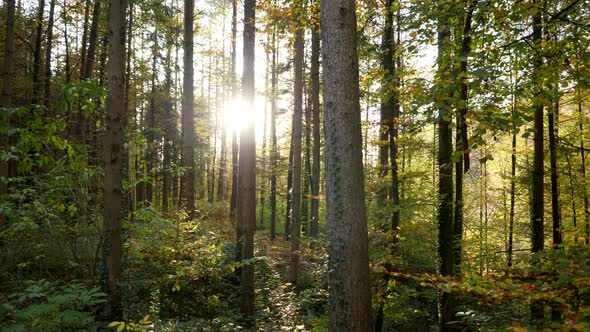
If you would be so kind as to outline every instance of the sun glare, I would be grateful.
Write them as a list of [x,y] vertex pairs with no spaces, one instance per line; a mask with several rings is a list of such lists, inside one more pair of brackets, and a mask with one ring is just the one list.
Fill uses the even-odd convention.
[[264,125],[264,114],[265,110],[264,99],[263,97],[256,96],[255,103],[253,107],[239,97],[230,101],[225,104],[224,115],[224,124],[225,129],[228,133],[232,133],[237,130],[239,135],[240,130],[247,124],[249,120],[253,118],[255,122],[255,129],[257,142],[261,139]]

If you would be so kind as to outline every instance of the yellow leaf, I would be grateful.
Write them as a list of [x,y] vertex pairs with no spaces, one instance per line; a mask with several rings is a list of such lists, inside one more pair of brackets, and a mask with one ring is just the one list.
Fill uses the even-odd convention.
[[410,32],[410,37],[415,38],[416,38],[417,34],[415,31],[411,31],[413,32]]

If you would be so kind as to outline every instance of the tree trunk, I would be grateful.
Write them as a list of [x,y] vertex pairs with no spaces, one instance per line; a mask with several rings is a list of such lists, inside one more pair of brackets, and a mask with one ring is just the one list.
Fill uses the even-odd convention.
[[[453,221],[453,169],[451,161],[452,149],[452,136],[450,127],[451,109],[445,87],[451,84],[451,69],[449,63],[449,58],[451,54],[450,45],[450,22],[448,18],[440,16],[438,23],[438,55],[437,62],[438,66],[437,73],[439,86],[437,88],[437,99],[435,103],[438,107],[438,163],[439,167],[438,172],[439,179],[438,190],[438,253],[439,258],[438,265],[438,273],[444,276],[451,276],[454,272],[454,247],[455,243]],[[449,331],[453,327],[447,323],[453,321],[454,305],[451,293],[439,292],[439,322],[441,331]],[[445,11],[450,10],[441,6],[439,15],[446,15]]]
[[194,4],[194,0],[185,0],[184,25],[184,70],[182,108],[183,158],[184,167],[186,167],[184,189],[184,206],[190,220],[194,217],[195,191],[195,165],[194,160],[195,138],[194,113],[194,100],[193,83],[194,79],[193,60],[193,30]]
[[557,165],[557,135],[557,129],[555,125],[559,110],[559,100],[555,100],[553,111],[548,112],[549,147],[550,153],[550,167],[551,189],[552,210],[553,232],[553,245],[556,249],[561,245],[562,241],[561,228],[561,216],[559,202],[558,180]]
[[47,32],[47,36],[45,60],[45,82],[44,87],[45,91],[44,96],[44,100],[43,105],[48,109],[50,108],[51,92],[51,55],[53,51],[53,34],[54,16],[55,0],[50,0],[50,9],[48,23]]
[[[294,105],[292,135],[292,147],[293,161],[292,176],[293,180],[291,210],[291,259],[288,281],[297,289],[298,283],[300,256],[299,257],[300,243],[301,211],[301,185],[302,163],[302,135],[303,89],[303,73],[304,51],[304,29],[297,22],[296,25],[294,48]],[[301,19],[303,12],[303,6],[299,3],[294,10],[298,11],[294,16]]]
[[[589,200],[587,190],[586,162],[584,142],[584,138],[585,134],[584,129],[584,117],[582,107],[582,102],[581,89],[578,85],[577,89],[578,95],[578,113],[579,119],[580,141],[581,170],[582,175],[583,187],[584,211],[584,236],[586,245],[590,244],[590,213]],[[576,233],[577,235],[577,228]]]
[[37,15],[35,42],[33,52],[33,66],[32,77],[33,87],[31,104],[37,104],[39,100],[39,95],[41,88],[40,72],[41,62],[41,48],[43,28],[43,17],[45,4],[45,0],[39,0],[39,5]]
[[273,26],[272,41],[272,57],[271,80],[271,113],[270,117],[271,143],[271,154],[270,161],[271,181],[270,185],[271,195],[270,199],[271,211],[271,241],[276,238],[276,208],[277,186],[277,161],[278,157],[276,127],[277,95],[277,61],[278,53],[276,37],[276,26]]
[[[230,211],[230,218],[232,222],[236,222],[237,215],[238,185],[238,170],[239,162],[237,133],[235,130],[232,134],[232,181],[231,188]],[[236,60],[237,52],[236,54],[237,27],[237,0],[232,0],[232,20],[231,43],[231,70],[230,74],[232,82],[232,97],[235,103],[238,95],[238,88],[236,74]],[[239,256],[241,253],[239,246],[241,231],[238,225],[237,234],[238,243],[237,254]]]
[[463,225],[463,174],[469,170],[469,160],[467,134],[467,126],[465,116],[468,110],[468,101],[467,68],[468,64],[467,59],[471,51],[471,27],[473,10],[477,4],[477,0],[468,0],[469,5],[466,12],[462,32],[462,42],[459,57],[459,65],[460,69],[457,75],[459,82],[459,98],[456,115],[456,149],[458,152],[458,159],[455,165],[455,200],[454,223],[455,252],[454,253],[455,274],[461,275],[462,251]]
[[122,219],[122,173],[124,122],[125,42],[126,0],[110,0],[109,15],[109,58],[107,71],[108,83],[106,128],[104,150],[104,236],[103,253],[107,279],[105,284],[107,297],[105,308],[105,317],[112,321],[119,321],[123,319],[123,313],[121,301],[122,243],[122,233],[121,229]]
[[[540,54],[534,54],[533,59],[533,81],[535,94],[537,98],[533,99],[534,117],[534,151],[532,177],[532,204],[531,206],[532,252],[535,253],[541,252],[544,248],[544,183],[543,178],[544,174],[543,121],[543,114],[544,106],[538,96],[542,91],[542,69],[543,59]],[[542,41],[542,19],[541,4],[535,1],[536,11],[533,17],[533,42],[535,46],[540,48]],[[542,303],[538,301],[533,301],[531,305],[531,312],[533,319],[540,321],[544,319],[544,307]]]
[[[254,124],[255,71],[255,12],[256,0],[244,0],[243,61],[242,90],[242,96],[247,108],[251,110],[250,115],[240,133],[240,147],[238,193],[238,222],[241,226],[243,232],[242,237],[241,255],[243,260],[249,260],[253,258],[254,252],[254,235],[256,224],[256,153]],[[255,300],[254,277],[254,264],[246,264],[241,269],[240,309],[245,328],[253,328],[255,324]]]
[[293,140],[294,142],[293,134],[293,130],[291,134],[291,139],[289,153],[288,166],[287,187],[286,208],[285,231],[285,239],[288,240],[290,239],[292,225],[291,220],[292,222],[292,199],[293,195],[292,191],[293,187]]
[[101,15],[101,0],[95,0],[93,12],[92,21],[90,32],[87,54],[85,56],[85,61],[83,71],[81,78],[82,80],[91,78],[94,66],[96,50],[96,47],[98,39],[98,31],[99,23]]
[[[319,193],[320,171],[320,150],[321,146],[320,129],[320,89],[319,68],[320,46],[320,37],[319,24],[317,23],[312,26],[311,65],[311,91],[312,113],[313,137],[313,161],[312,170],[311,191],[312,195],[311,202],[311,226],[310,235],[314,238],[318,236],[319,214]],[[319,9],[319,0],[314,0],[313,4],[314,12]]]
[[[152,61],[151,72],[152,70],[151,81],[151,89],[149,95],[149,100],[148,123],[145,136],[146,140],[146,145],[145,158],[147,162],[146,167],[146,172],[149,180],[145,182],[146,190],[146,203],[154,204],[153,195],[153,185],[155,182],[155,175],[154,171],[155,166],[156,134],[155,136],[156,128],[155,120],[156,118],[156,77],[157,73],[156,64],[156,60],[159,55],[158,52],[158,30],[156,26],[153,34]],[[155,24],[159,23],[156,20]]]
[[164,132],[163,161],[162,194],[162,211],[166,213],[170,205],[170,194],[172,171],[173,143],[174,139],[174,124],[172,116],[172,102],[173,98],[172,91],[172,60],[171,55],[172,51],[173,37],[171,32],[167,32],[165,79],[165,85],[164,89],[167,98],[164,104]]
[[[2,69],[2,89],[0,97],[0,107],[12,107],[12,86],[13,70],[12,66],[13,60],[14,42],[15,15],[16,11],[15,0],[6,0],[5,5],[7,10],[6,17],[6,28],[4,56],[4,61]],[[2,160],[0,163],[0,176],[7,180],[10,176],[9,171],[9,161]],[[7,150],[9,143],[9,135],[3,135],[0,137],[1,141],[0,149]],[[0,181],[0,197],[8,192],[9,187],[8,182]]]
[[368,252],[367,217],[365,203],[362,157],[362,144],[360,110],[355,4],[354,0],[321,1],[321,38],[323,46],[323,75],[326,172],[328,245],[329,263],[329,331],[368,331],[372,329]]
[[[382,92],[381,101],[381,105],[379,139],[378,166],[378,172],[380,180],[379,187],[377,194],[377,203],[380,210],[386,204],[388,193],[386,182],[384,180],[388,173],[388,166],[390,145],[389,138],[392,128],[393,96],[392,98],[393,89],[391,85],[392,80],[395,69],[393,60],[394,54],[393,15],[393,10],[392,8],[393,0],[386,0],[386,13],[384,29],[382,36],[382,44],[381,44],[383,75],[381,85]],[[384,229],[386,229],[384,222],[383,224]]]

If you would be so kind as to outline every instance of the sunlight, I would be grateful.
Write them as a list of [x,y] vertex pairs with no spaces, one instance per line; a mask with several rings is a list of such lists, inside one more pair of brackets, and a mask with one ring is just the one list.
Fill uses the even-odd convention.
[[244,127],[253,116],[255,123],[256,140],[260,142],[263,136],[265,106],[264,101],[264,97],[256,95],[254,107],[249,106],[242,98],[241,96],[227,102],[224,111],[224,126],[229,136],[235,130],[239,131],[244,128]]

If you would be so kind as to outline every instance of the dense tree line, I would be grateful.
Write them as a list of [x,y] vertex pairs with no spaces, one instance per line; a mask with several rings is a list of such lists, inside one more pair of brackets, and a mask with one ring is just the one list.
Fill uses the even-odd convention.
[[500,1],[450,0],[429,2],[393,0],[276,1],[272,0],[175,1],[95,0],[20,2],[5,0],[2,9],[0,122],[0,266],[0,328],[11,330],[117,329],[142,330],[155,325],[165,330],[279,330],[381,331],[398,330],[495,330],[509,327],[582,331],[589,328],[590,214],[586,168],[588,89],[590,82],[590,15],[586,1]]

